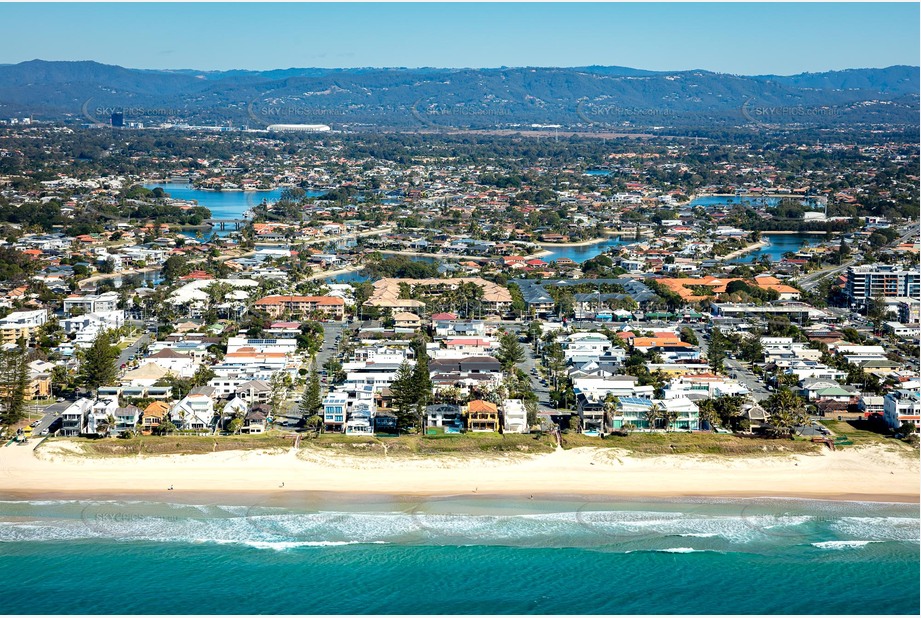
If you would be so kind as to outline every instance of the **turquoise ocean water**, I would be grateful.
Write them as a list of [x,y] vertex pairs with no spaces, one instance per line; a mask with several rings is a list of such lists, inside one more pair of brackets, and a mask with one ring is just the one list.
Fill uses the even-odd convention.
[[269,499],[203,501],[185,504],[147,501],[8,501],[0,503],[0,568],[7,593],[0,597],[3,613],[500,613],[504,614],[641,613],[802,613],[917,614],[919,609],[919,522],[917,505],[789,500],[608,501],[580,499],[526,500],[499,497],[453,498],[376,497],[345,499],[301,494]]

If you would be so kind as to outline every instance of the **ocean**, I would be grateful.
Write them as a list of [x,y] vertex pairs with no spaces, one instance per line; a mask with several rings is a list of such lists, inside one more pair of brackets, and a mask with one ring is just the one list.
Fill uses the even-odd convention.
[[206,500],[177,497],[177,502],[45,500],[0,502],[0,566],[6,593],[0,597],[3,613],[94,614],[255,614],[262,613],[493,614],[722,614],[917,614],[919,609],[919,524],[917,505],[773,499],[646,500],[642,501],[565,498],[525,500],[491,496],[432,498],[381,496],[349,498],[279,492],[279,496]]

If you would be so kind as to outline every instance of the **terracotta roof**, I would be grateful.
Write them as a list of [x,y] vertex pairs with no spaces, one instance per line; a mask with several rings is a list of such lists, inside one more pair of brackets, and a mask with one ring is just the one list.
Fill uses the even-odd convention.
[[485,412],[486,413],[497,413],[498,409],[496,404],[481,400],[474,400],[469,402],[468,407],[468,412],[475,413]]

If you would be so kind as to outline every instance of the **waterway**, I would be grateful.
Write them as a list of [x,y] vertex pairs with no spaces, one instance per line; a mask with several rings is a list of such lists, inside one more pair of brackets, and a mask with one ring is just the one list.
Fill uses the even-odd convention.
[[[755,207],[775,207],[779,205],[783,198],[775,197],[741,196],[704,196],[693,199],[688,206],[692,208],[699,206],[706,208],[717,206],[738,205],[745,205]],[[821,204],[813,198],[804,198],[797,200],[801,205],[817,208],[821,208]]]
[[730,261],[730,263],[750,263],[761,260],[766,255],[771,262],[779,262],[785,253],[798,251],[804,247],[813,246],[819,244],[826,238],[823,234],[763,234],[762,239],[770,244],[760,249],[744,254]]
[[[147,189],[161,188],[169,194],[171,198],[180,200],[195,201],[199,205],[209,209],[213,219],[239,219],[246,218],[248,211],[263,203],[272,204],[279,200],[284,189],[276,188],[269,191],[209,191],[198,189],[187,183],[158,183],[143,185]],[[232,226],[225,230],[213,229],[219,236],[226,236],[233,231]],[[307,191],[306,196],[313,197],[323,195],[323,191]],[[184,231],[183,235],[194,238],[196,231]],[[206,238],[211,235],[205,233]]]
[[578,263],[581,263],[598,255],[607,252],[609,249],[625,245],[632,244],[636,242],[632,237],[627,237],[613,236],[601,242],[588,245],[574,246],[546,246],[542,248],[552,253],[540,258],[548,262],[563,258],[568,258]]

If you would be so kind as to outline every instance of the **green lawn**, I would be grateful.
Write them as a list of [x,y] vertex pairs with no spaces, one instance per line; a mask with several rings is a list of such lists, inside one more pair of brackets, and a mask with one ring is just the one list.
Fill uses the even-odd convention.
[[847,421],[823,420],[819,422],[833,432],[834,437],[845,436],[856,446],[894,445],[901,448],[911,450],[910,446],[902,441],[887,437],[889,431],[881,424],[872,424],[861,421]]
[[572,433],[563,435],[563,448],[590,447],[607,447],[624,449],[636,455],[694,454],[709,455],[745,456],[786,455],[792,453],[814,453],[820,450],[819,446],[805,440],[745,438],[722,434],[672,432],[668,433],[655,433],[633,432],[626,436],[609,435],[604,439]]
[[449,454],[456,455],[486,453],[544,453],[553,452],[554,442],[550,436],[536,436],[517,434],[484,433],[425,435],[403,435],[396,437],[377,437],[347,436],[340,434],[323,434],[316,438],[302,438],[301,447],[309,449],[326,449],[350,454],[385,455],[428,455]]
[[[475,456],[479,454],[535,454],[550,453],[556,448],[555,439],[549,435],[531,435],[478,432],[462,434],[379,436],[369,437],[338,434],[301,434],[300,446],[302,450],[340,453],[358,456]],[[822,448],[806,439],[788,440],[751,439],[722,434],[656,433],[635,432],[625,436],[609,436],[604,439],[573,433],[563,435],[563,448],[591,447],[623,449],[633,455],[699,454],[704,455],[745,456],[785,455],[792,453],[816,453]],[[286,449],[294,445],[289,433],[271,431],[263,435],[205,436],[142,436],[129,439],[68,439],[81,445],[86,457],[112,457],[140,455],[195,454],[233,450],[260,449]],[[909,447],[865,431],[877,440]],[[847,432],[849,437],[867,440],[855,432]],[[52,439],[45,444],[52,444],[58,440]]]
[[[211,436],[182,435],[162,436],[144,436],[128,439],[111,438],[103,439],[67,439],[79,444],[83,448],[85,456],[96,457],[129,456],[139,455],[196,454],[233,450],[287,448],[293,447],[293,440],[278,433],[267,433],[259,435]],[[47,443],[54,443],[53,439]]]

